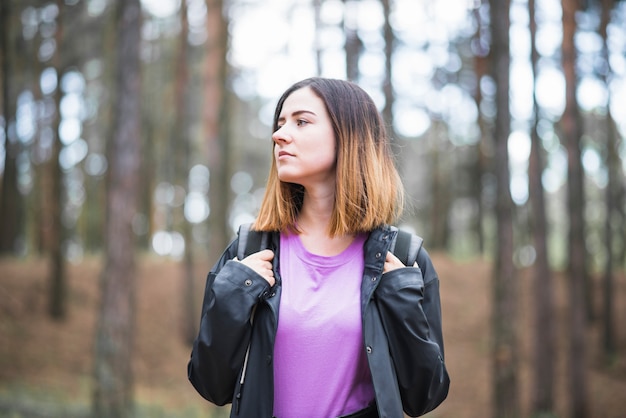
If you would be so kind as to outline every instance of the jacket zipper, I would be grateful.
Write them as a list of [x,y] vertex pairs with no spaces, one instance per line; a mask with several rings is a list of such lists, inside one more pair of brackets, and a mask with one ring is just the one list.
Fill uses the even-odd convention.
[[[246,351],[242,368],[239,390],[236,396],[237,403],[236,406],[236,413],[238,416],[240,407],[241,395],[245,379],[250,350],[251,342],[251,335]],[[257,305],[254,305],[252,309],[250,320],[251,328],[254,321],[254,317]]]

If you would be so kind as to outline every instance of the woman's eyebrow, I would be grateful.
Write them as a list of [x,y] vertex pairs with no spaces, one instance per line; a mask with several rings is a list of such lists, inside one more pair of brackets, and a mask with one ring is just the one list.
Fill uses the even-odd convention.
[[292,112],[292,117],[297,116],[304,114],[310,114],[314,116],[316,116],[315,112],[308,110],[300,110]]
[[[317,116],[315,112],[308,110],[296,110],[291,113],[291,117],[295,117],[299,116],[303,114],[309,114],[315,116]],[[278,121],[283,121],[285,120],[285,116],[280,116],[278,119]]]

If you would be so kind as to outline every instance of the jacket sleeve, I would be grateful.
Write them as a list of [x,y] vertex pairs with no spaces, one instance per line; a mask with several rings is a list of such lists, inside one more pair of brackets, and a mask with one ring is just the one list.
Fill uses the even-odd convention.
[[250,319],[252,310],[262,293],[270,288],[268,282],[251,269],[243,264],[232,260],[236,256],[237,239],[226,250],[207,276],[199,332],[193,345],[191,356],[188,366],[188,378],[199,394],[209,401],[220,406],[231,402],[237,379],[241,370],[246,350],[250,339],[251,331]]
[[447,397],[450,381],[445,365],[438,278],[427,251],[422,249],[418,256],[418,267],[407,267],[385,273],[376,292],[377,303],[389,342],[389,346],[396,373],[404,410],[410,416],[420,416],[434,409]]

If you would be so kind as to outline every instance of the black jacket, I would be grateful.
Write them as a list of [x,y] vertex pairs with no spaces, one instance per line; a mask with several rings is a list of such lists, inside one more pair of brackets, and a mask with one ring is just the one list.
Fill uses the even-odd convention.
[[[385,256],[396,232],[387,227],[381,227],[371,232],[365,244],[365,265],[361,291],[364,348],[367,354],[380,418],[402,418],[404,412],[410,416],[422,415],[438,406],[447,396],[450,378],[445,367],[438,278],[427,252],[423,248],[418,255],[419,268],[407,267],[382,274]],[[271,288],[264,279],[242,263],[231,261],[236,255],[237,240],[232,242],[208,275],[205,292],[199,333],[194,343],[188,367],[188,377],[198,392],[209,401],[218,405],[233,403],[230,417],[271,418],[273,411],[273,346],[277,326],[281,285],[278,269],[279,249],[279,233],[272,233],[269,246],[275,253],[273,264],[277,283]],[[249,343],[250,348],[244,380],[242,374],[244,360]]]

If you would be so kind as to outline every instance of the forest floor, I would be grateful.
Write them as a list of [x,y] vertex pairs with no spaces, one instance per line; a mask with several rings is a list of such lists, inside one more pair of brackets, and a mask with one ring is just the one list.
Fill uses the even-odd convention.
[[[95,257],[68,267],[70,292],[67,320],[57,323],[47,316],[47,262],[40,259],[0,259],[0,417],[87,417],[92,387],[93,338],[98,308],[98,287],[101,262]],[[180,263],[151,256],[142,256],[139,260],[136,347],[133,360],[135,379],[135,397],[140,417],[224,417],[227,410],[212,407],[197,394],[187,380],[186,367],[191,347],[183,341],[183,275]],[[440,276],[443,313],[446,362],[452,381],[448,399],[427,417],[448,418],[491,417],[490,329],[491,291],[491,266],[483,260],[461,262],[452,260],[442,254],[433,254],[432,258]],[[619,352],[618,357],[609,368],[604,366],[600,355],[600,321],[595,322],[588,332],[588,391],[592,418],[618,418],[626,415],[626,327],[622,324],[626,316],[626,277],[622,274],[617,279],[615,297]],[[520,368],[519,374],[521,401],[527,417],[529,408],[532,376],[533,310],[531,294],[532,281],[528,270],[519,274],[519,328]],[[556,407],[558,418],[567,416],[567,320],[566,279],[557,274],[555,318],[557,322]],[[196,275],[198,312],[208,265],[198,265]],[[596,307],[600,301],[600,286],[597,282]]]

